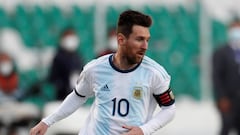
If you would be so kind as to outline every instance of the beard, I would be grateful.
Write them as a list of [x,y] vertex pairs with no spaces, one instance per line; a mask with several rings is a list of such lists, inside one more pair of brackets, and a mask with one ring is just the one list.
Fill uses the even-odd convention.
[[128,53],[125,55],[127,60],[130,65],[139,64],[142,60],[144,56],[144,53],[141,53],[141,55],[137,53],[136,54]]
[[125,52],[125,56],[124,54],[126,61],[127,59],[128,64],[131,65],[142,63],[141,62],[145,54],[146,50],[133,51],[131,50],[135,50],[131,47],[130,43],[126,43],[125,47],[123,52]]

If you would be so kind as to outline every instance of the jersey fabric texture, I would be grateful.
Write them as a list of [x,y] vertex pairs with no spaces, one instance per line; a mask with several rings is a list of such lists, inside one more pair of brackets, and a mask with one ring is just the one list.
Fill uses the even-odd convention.
[[158,95],[166,92],[169,88],[170,81],[170,77],[163,67],[145,55],[142,62],[133,68],[129,70],[121,70],[114,66],[113,62],[113,53],[99,58],[92,61],[85,66],[78,80],[75,88],[75,92],[82,97],[90,97],[95,96],[95,100],[91,108],[90,113],[86,121],[85,127],[81,128],[80,135],[119,135],[128,131],[121,126],[126,125],[141,126],[149,121],[152,117],[155,109],[157,105],[157,103],[153,95]]

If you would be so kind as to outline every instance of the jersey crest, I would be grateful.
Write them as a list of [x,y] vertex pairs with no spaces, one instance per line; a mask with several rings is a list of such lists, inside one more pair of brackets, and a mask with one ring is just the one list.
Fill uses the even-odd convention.
[[143,95],[142,91],[143,93],[143,88],[141,87],[134,87],[133,94],[133,96],[134,98],[140,100],[138,99],[142,99],[142,93]]

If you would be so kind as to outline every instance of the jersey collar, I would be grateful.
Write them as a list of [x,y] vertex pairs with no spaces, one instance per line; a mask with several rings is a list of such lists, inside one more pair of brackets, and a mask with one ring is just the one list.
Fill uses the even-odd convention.
[[138,68],[141,63],[141,62],[134,67],[130,69],[126,70],[122,70],[116,67],[113,63],[113,58],[114,54],[113,54],[109,56],[109,62],[112,68],[117,71],[123,73],[128,73],[133,71]]

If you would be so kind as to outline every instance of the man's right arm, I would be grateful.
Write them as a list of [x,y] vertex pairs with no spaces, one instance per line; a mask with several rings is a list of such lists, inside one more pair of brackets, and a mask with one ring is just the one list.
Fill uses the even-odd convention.
[[49,127],[56,122],[57,122],[67,117],[73,113],[75,111],[82,105],[86,102],[87,98],[88,97],[81,97],[77,95],[76,91],[74,91],[68,95],[64,100],[58,109],[53,113],[47,117],[45,118],[38,124],[33,128],[31,129],[30,134],[31,135],[44,135],[48,127]]
[[74,91],[68,95],[64,100],[58,109],[52,114],[42,120],[42,122],[43,122],[49,126],[50,126],[56,122],[61,120],[67,117],[73,113],[75,111],[82,105],[86,102],[87,98],[88,97],[81,97],[77,95],[75,91]]

